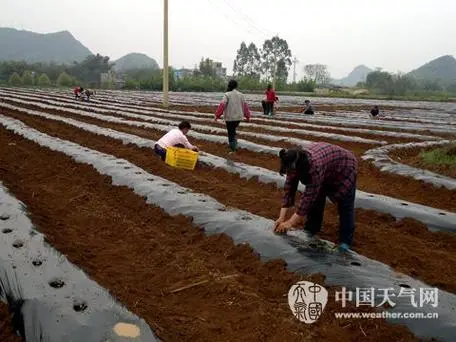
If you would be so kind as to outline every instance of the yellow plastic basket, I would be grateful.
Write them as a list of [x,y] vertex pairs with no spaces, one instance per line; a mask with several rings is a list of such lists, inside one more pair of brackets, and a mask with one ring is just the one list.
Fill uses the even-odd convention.
[[193,170],[195,167],[200,153],[188,149],[173,147],[168,147],[166,150],[166,158],[165,163],[173,167],[185,169],[189,170]]

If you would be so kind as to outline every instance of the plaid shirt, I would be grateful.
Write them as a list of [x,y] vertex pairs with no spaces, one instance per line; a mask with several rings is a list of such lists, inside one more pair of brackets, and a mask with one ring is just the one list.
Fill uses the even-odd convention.
[[[335,203],[346,194],[349,189],[356,186],[357,164],[356,157],[349,151],[338,146],[325,143],[313,143],[304,150],[309,159],[310,167],[309,173],[311,178],[311,183],[306,186],[306,190],[302,195],[300,203],[296,213],[301,216],[306,216],[309,210],[319,195],[327,196]],[[284,188],[284,194],[282,202],[282,207],[287,208],[294,206],[296,193],[298,187],[300,176],[297,172],[288,172]]]

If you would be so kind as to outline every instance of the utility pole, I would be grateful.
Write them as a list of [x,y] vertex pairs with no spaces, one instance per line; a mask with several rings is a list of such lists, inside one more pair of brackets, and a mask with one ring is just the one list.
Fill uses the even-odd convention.
[[168,54],[168,0],[164,0],[164,47],[163,70],[163,107],[168,109],[169,103],[168,97],[169,83],[169,77]]
[[299,62],[296,57],[296,55],[293,60],[293,83],[296,83],[296,75],[297,77],[296,70],[296,66],[298,62],[299,64]]

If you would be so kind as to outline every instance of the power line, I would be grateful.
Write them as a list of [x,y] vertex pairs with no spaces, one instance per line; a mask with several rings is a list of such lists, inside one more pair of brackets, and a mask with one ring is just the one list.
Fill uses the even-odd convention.
[[[228,16],[224,10],[219,7],[217,3],[210,0],[207,0],[210,4],[218,8],[216,9],[229,21],[239,27],[244,25],[238,21],[234,20],[234,18]],[[255,35],[255,33],[250,30],[250,29],[246,27],[247,31],[252,35]]]
[[271,32],[258,26],[250,17],[243,12],[237,8],[235,7],[226,0],[223,0],[227,6],[231,8],[235,13],[242,17],[249,26],[256,30],[263,35],[271,35]]

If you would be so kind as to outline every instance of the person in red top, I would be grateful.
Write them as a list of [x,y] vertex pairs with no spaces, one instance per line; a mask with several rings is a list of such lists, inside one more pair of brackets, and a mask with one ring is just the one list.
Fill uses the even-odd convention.
[[82,93],[84,90],[84,88],[79,86],[77,87],[75,87],[73,91],[74,91],[75,96],[75,100],[76,99],[80,98]]
[[262,102],[264,113],[266,115],[273,115],[274,103],[279,100],[278,99],[278,98],[275,91],[272,87],[272,85],[268,85],[268,86],[265,92],[266,99]]
[[[354,205],[356,189],[357,169],[357,160],[353,153],[338,146],[326,143],[313,143],[304,149],[281,150],[279,155],[281,160],[281,175],[287,174],[284,190],[284,194],[279,218],[275,224],[274,230],[279,233],[284,233],[292,229],[297,225],[303,222],[305,216],[307,216],[307,221],[304,226],[304,230],[308,231],[313,236],[321,230],[326,200],[328,196],[332,202],[337,203],[340,221],[340,227],[339,250],[346,251],[351,247],[355,228]],[[295,203],[295,198],[299,182],[303,183],[306,187],[295,213],[287,220]]]

